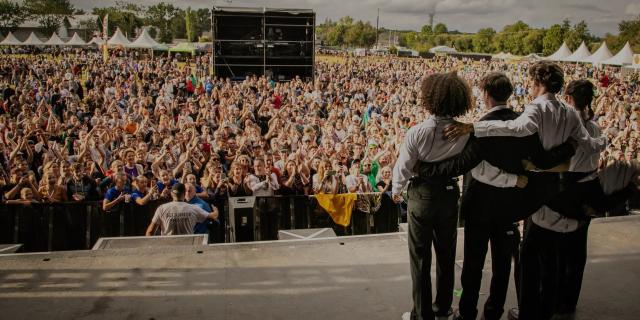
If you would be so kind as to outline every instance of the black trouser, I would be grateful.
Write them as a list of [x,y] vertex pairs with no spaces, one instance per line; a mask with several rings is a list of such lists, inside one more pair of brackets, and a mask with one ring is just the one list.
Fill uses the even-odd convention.
[[459,190],[457,186],[451,185],[433,185],[412,182],[408,191],[409,198],[408,205],[408,239],[411,273],[413,282],[412,286],[414,306],[412,312],[412,320],[434,319],[434,313],[432,308],[431,267],[431,249],[432,241],[436,254],[436,284],[437,292],[434,307],[446,314],[451,306],[453,297],[455,257],[457,233],[457,221]]
[[541,320],[550,319],[554,312],[558,291],[558,270],[557,265],[558,249],[557,242],[560,240],[557,233],[538,226],[529,220],[526,226],[525,233],[521,248],[520,257],[520,275],[519,320]]
[[559,235],[560,240],[556,242],[559,246],[558,255],[559,287],[558,301],[556,313],[571,313],[575,312],[580,293],[587,256],[587,241],[589,224],[588,224],[577,229],[576,231]]
[[520,240],[520,234],[516,224],[505,225],[490,222],[476,223],[470,222],[465,223],[464,252],[464,259],[461,280],[463,290],[459,306],[460,315],[465,319],[476,319],[477,313],[477,306],[481,284],[482,274],[489,242],[491,246],[492,273],[490,289],[490,294],[484,306],[484,315],[487,320],[499,319],[504,311],[504,305],[508,289],[512,258],[518,251]]

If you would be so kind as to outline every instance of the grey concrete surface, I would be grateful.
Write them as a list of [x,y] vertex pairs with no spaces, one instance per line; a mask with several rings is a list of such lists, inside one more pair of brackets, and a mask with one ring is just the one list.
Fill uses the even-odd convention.
[[[401,314],[411,308],[407,244],[405,233],[328,239],[221,245],[195,248],[175,247],[65,252],[0,256],[0,319],[222,319],[226,320],[255,319],[400,319]],[[589,238],[589,257],[577,319],[639,319],[640,312],[640,217],[596,221],[591,226]],[[459,290],[459,273],[462,260],[461,239],[459,234],[457,262],[458,275],[456,285]],[[485,300],[490,272],[485,269],[481,299]],[[506,308],[516,306],[512,284]]]

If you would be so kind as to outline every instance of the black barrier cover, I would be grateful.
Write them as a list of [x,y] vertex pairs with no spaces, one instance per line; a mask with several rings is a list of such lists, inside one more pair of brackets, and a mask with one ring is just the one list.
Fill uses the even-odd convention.
[[[136,236],[143,236],[156,208],[164,202],[156,201],[143,206],[124,203],[110,211],[102,211],[102,202],[90,202],[45,204],[35,203],[27,205],[19,204],[0,204],[0,243],[23,243],[22,252],[73,250],[91,249],[99,237]],[[314,197],[304,196],[286,196],[258,197],[254,210],[259,217],[259,240],[277,240],[278,230],[330,227],[334,229],[337,235],[351,235],[393,232],[398,231],[399,207],[393,203],[389,196],[385,194],[382,198],[382,204],[379,210],[373,213],[363,213],[354,208],[351,225],[346,228],[335,224],[328,215],[318,204]],[[219,223],[210,224],[210,243],[228,242],[228,205],[225,200],[213,203],[220,212]],[[255,227],[252,220],[251,228]],[[256,240],[251,238],[244,241]]]

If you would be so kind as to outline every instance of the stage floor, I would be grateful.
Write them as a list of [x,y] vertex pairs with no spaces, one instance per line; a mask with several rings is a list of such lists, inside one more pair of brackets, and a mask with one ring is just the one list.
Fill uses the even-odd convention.
[[[303,319],[307,320],[346,319],[397,319],[411,308],[407,242],[405,233],[348,237],[331,239],[235,244],[182,248],[178,247],[44,253],[0,256],[0,319],[223,319],[228,320],[265,319]],[[589,237],[589,257],[577,319],[638,319],[640,309],[640,216],[597,220],[592,224]],[[456,288],[460,289],[459,276],[462,259],[462,235],[459,231]],[[486,299],[490,270],[485,270],[480,300]],[[513,283],[505,309],[516,306]],[[454,309],[459,300],[454,297]]]

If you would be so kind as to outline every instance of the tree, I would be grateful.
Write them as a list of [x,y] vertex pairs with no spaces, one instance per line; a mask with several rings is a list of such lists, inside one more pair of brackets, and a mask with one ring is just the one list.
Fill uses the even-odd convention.
[[564,40],[564,30],[562,26],[558,24],[554,24],[546,31],[542,42],[543,44],[543,49],[542,51],[544,55],[549,55],[553,53],[560,48]]
[[[145,22],[159,29],[159,41],[167,43],[173,42],[174,32],[172,29],[173,19],[179,13],[179,9],[170,4],[163,2],[158,3],[158,4],[148,7],[145,14]],[[184,20],[181,26],[184,27]]]
[[5,33],[13,31],[22,23],[28,18],[28,11],[19,3],[7,0],[0,0],[0,32]]
[[[133,36],[138,28],[143,27],[143,21],[141,17],[143,11],[141,7],[135,4],[122,1],[116,1],[116,5],[112,7],[94,8],[92,13],[98,15],[103,19],[107,14],[109,18],[109,26],[108,35],[112,35],[118,27],[126,35]],[[99,29],[103,29],[101,25]]]
[[448,32],[448,30],[445,24],[441,23],[439,23],[435,25],[433,29],[433,33],[437,35],[439,34],[443,34]]
[[619,38],[618,40],[620,49],[628,40],[636,53],[640,51],[640,14],[636,19],[627,21],[623,20],[619,25]]
[[545,36],[544,30],[536,29],[530,29],[526,35],[523,40],[523,50],[520,54],[541,53],[543,50],[543,40]]
[[430,25],[425,25],[421,28],[421,32],[424,34],[429,35],[427,34],[432,34],[433,32],[432,26]]
[[581,21],[572,28],[572,29],[563,35],[567,44],[572,50],[576,50],[583,41],[588,45],[593,41],[594,37],[589,33],[588,26],[585,21]]
[[194,27],[195,27],[192,21],[193,21],[194,17],[194,13],[192,12],[191,7],[188,7],[184,13],[185,17],[185,23],[186,37],[188,41],[188,42],[192,42],[193,38],[194,40],[196,36],[196,31]]
[[493,43],[493,38],[497,32],[492,28],[481,28],[473,37],[472,43],[474,52],[486,53],[490,53],[494,52]]
[[69,0],[24,0],[24,5],[28,12],[34,15],[44,33],[51,34],[57,31],[63,23],[64,19],[72,15],[74,11],[74,9]]

